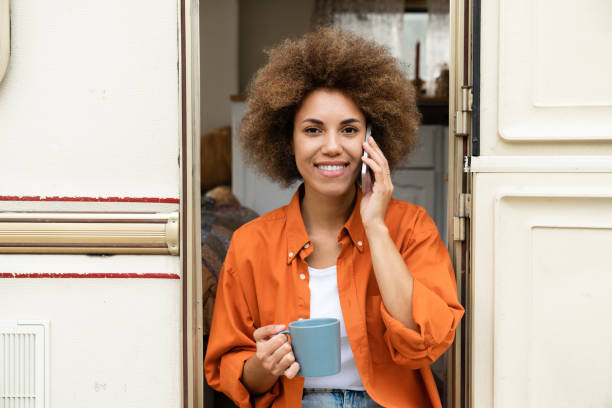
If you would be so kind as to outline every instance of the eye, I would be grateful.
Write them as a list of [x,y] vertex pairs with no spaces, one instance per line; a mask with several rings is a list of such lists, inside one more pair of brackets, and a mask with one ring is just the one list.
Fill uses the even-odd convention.
[[359,132],[359,130],[357,128],[350,126],[343,129],[343,132],[349,134],[354,134]]
[[304,129],[304,132],[308,134],[316,134],[320,133],[320,129],[316,127],[308,127]]

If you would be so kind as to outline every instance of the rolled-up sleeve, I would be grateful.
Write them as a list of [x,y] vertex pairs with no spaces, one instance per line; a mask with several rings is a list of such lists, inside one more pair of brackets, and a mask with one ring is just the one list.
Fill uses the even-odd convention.
[[266,393],[256,396],[251,396],[241,380],[244,364],[256,351],[256,345],[252,335],[255,329],[250,311],[245,297],[244,290],[236,273],[237,264],[233,247],[231,244],[223,267],[220,273],[211,329],[204,365],[206,379],[211,387],[224,393],[231,398],[238,407],[242,408],[253,407],[268,407],[281,391],[279,381]]
[[421,368],[434,362],[449,346],[453,342],[456,328],[464,312],[463,308],[458,300],[455,276],[447,249],[440,237],[434,222],[424,210],[420,209],[412,226],[406,230],[411,231],[410,238],[400,243],[400,252],[414,280],[412,296],[412,312],[416,330],[409,329],[390,315],[381,301],[380,310],[386,328],[384,338],[394,363],[409,366],[413,369]]

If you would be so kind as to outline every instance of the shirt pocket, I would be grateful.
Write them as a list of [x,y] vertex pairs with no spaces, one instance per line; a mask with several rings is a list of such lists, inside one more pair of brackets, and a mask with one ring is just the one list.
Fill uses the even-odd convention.
[[391,361],[391,357],[384,338],[384,334],[386,330],[380,310],[382,299],[381,295],[374,295],[370,296],[366,296],[366,323],[369,347],[370,347],[370,355],[374,363],[387,363]]

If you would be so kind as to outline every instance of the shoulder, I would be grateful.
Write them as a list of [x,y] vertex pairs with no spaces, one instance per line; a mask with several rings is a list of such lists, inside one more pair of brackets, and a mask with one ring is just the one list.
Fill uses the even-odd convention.
[[285,228],[287,215],[287,206],[283,206],[256,218],[246,223],[236,230],[233,235],[231,241],[231,246],[233,250],[243,254],[251,253],[259,247],[266,247],[274,244],[274,239],[280,237],[283,233]]
[[285,224],[287,213],[287,206],[283,206],[258,217],[244,224],[235,231],[235,237],[241,236],[240,237],[244,238],[254,234],[266,233],[272,230],[281,230]]
[[388,212],[394,214],[398,214],[413,215],[421,211],[425,211],[422,207],[410,202],[400,200],[393,198],[390,201],[388,208]]
[[391,199],[388,208],[386,216],[386,224],[395,231],[394,235],[398,237],[402,236],[403,238],[412,237],[421,232],[433,232],[437,233],[437,228],[433,220],[424,208],[413,203],[395,199]]
[[413,222],[416,223],[427,219],[431,219],[424,208],[413,203],[392,198],[389,204],[386,217],[395,223],[400,222],[403,224],[407,222],[409,223]]

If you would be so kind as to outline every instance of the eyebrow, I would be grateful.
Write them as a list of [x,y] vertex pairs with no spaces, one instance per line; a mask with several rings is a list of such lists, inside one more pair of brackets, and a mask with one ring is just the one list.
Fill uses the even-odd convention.
[[[306,122],[310,122],[322,125],[324,124],[323,121],[317,119],[311,118],[307,118],[302,121],[302,123]],[[354,118],[349,118],[340,122],[341,126],[342,125],[350,123],[360,122],[358,119]]]

